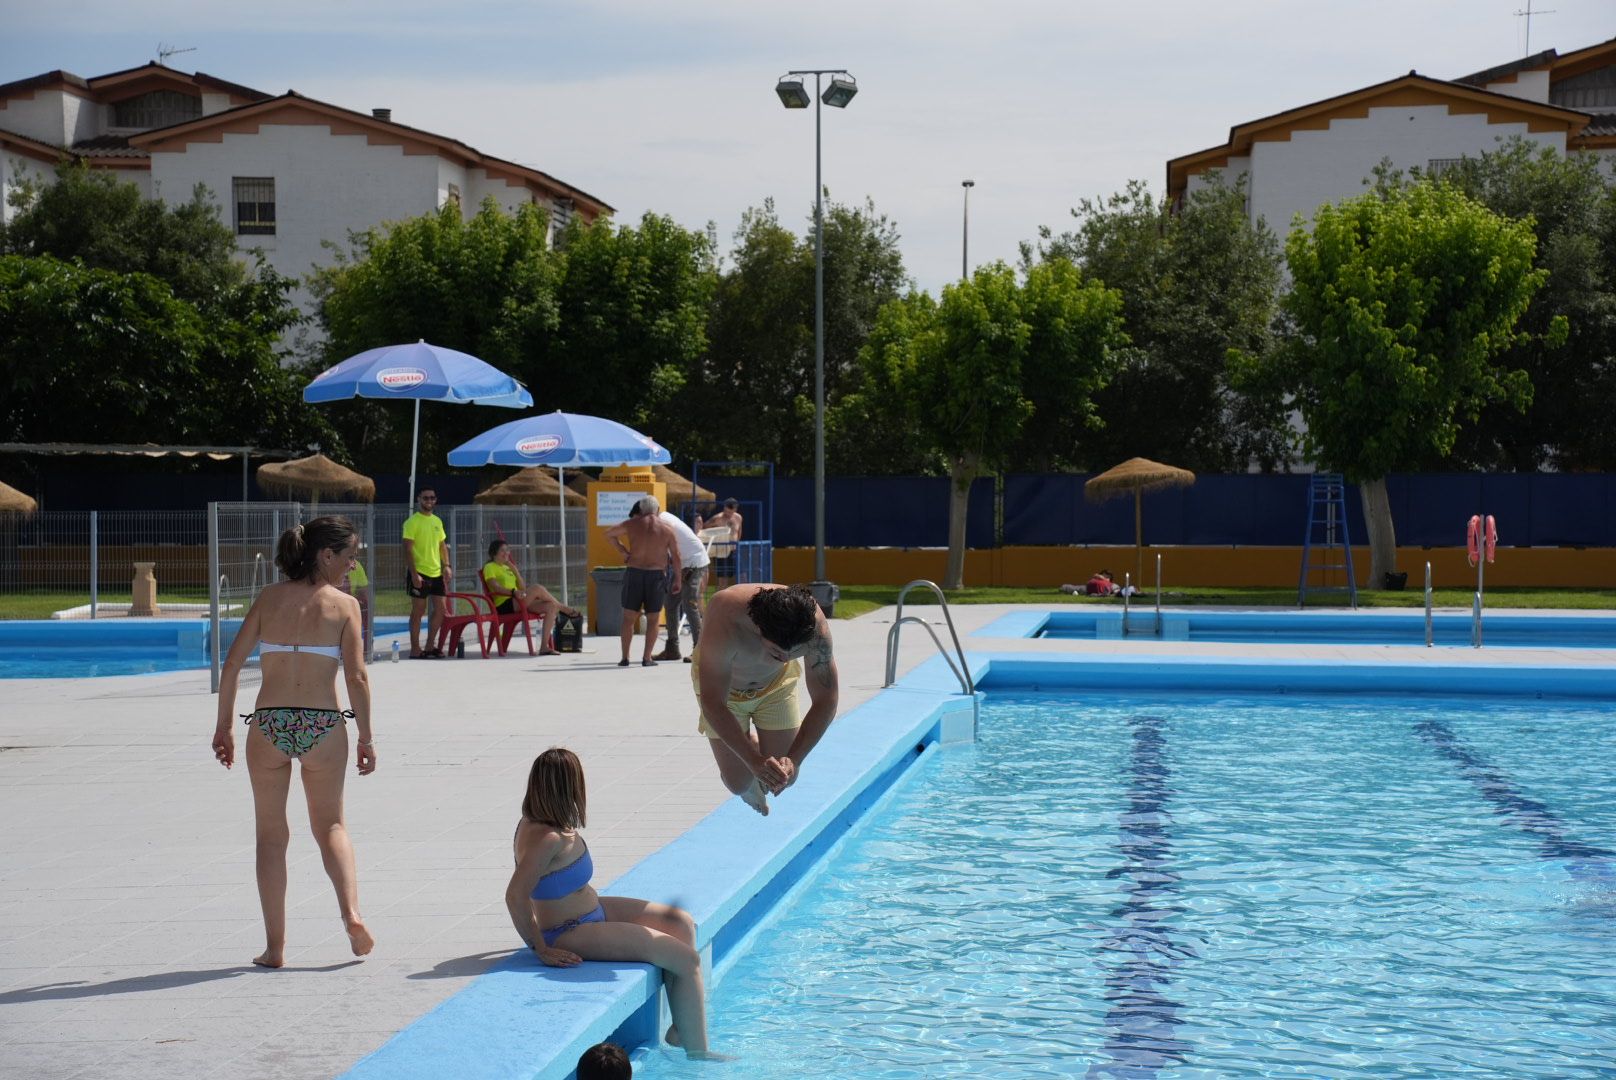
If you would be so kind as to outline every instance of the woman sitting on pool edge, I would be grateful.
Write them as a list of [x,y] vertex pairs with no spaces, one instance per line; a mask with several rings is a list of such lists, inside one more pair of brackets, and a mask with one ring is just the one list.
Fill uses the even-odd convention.
[[594,870],[588,848],[577,831],[586,823],[585,777],[578,757],[569,750],[553,747],[534,759],[514,839],[516,866],[506,893],[506,903],[517,932],[546,966],[573,967],[583,960],[644,962],[662,968],[673,1023],[666,1036],[669,1043],[683,1047],[690,1058],[723,1060],[708,1050],[700,956],[695,947],[695,922],[685,910],[634,898],[598,896],[589,883]]
[[514,613],[519,608],[539,616],[541,647],[540,655],[557,655],[558,651],[551,646],[551,637],[556,627],[556,615],[563,611],[570,617],[579,617],[578,610],[562,605],[543,585],[524,586],[514,562],[508,541],[497,539],[489,543],[488,558],[481,571],[486,590],[494,598],[496,611],[502,615]]

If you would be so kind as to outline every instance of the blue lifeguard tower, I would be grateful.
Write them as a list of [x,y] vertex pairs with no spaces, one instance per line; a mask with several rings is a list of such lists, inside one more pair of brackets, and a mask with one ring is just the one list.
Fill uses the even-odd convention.
[[[719,562],[732,562],[733,578],[736,583],[774,581],[773,562],[774,508],[775,502],[774,463],[761,461],[696,461],[690,474],[693,486],[700,488],[705,469],[709,485],[720,498],[717,503],[688,499],[681,503],[677,512],[685,521],[692,521],[697,514],[708,516],[730,497],[735,497],[746,524],[743,539],[733,545],[733,552]],[[734,477],[743,471],[750,497],[726,496],[714,479],[714,475]]]

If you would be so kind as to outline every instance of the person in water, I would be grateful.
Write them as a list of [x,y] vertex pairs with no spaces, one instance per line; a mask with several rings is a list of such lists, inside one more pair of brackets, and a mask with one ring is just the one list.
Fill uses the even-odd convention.
[[506,903],[517,933],[544,965],[571,968],[583,960],[644,962],[657,965],[663,972],[673,1022],[666,1035],[668,1043],[683,1047],[689,1058],[722,1059],[708,1050],[701,959],[695,947],[695,924],[688,912],[673,906],[638,899],[597,895],[590,883],[594,870],[588,847],[579,833],[587,818],[584,770],[577,756],[565,748],[552,748],[539,755],[532,765],[514,840],[515,868],[506,892]]
[[[233,716],[241,669],[256,646],[260,652],[261,683],[254,712],[246,715],[246,759],[256,816],[256,874],[268,946],[253,962],[272,969],[283,966],[285,947],[288,827],[286,808],[294,761],[300,762],[311,827],[336,895],[353,954],[361,957],[371,952],[374,941],[360,914],[354,858],[344,820],[343,791],[350,746],[345,720],[355,721],[358,774],[369,775],[376,767],[359,602],[341,588],[354,563],[359,539],[351,522],[329,515],[289,529],[279,538],[275,562],[288,580],[267,586],[252,605],[223,662],[213,752],[228,770],[235,762]],[[335,683],[341,665],[351,708],[341,710]]]

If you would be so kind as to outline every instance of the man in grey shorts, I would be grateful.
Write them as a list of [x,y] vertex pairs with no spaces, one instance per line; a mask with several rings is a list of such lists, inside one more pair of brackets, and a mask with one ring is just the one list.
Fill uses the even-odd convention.
[[621,594],[623,613],[620,634],[622,657],[618,666],[629,667],[629,654],[638,614],[644,612],[647,622],[642,666],[656,666],[652,654],[657,638],[668,580],[668,570],[672,567],[672,591],[677,594],[681,588],[682,568],[676,534],[660,517],[660,505],[654,497],[646,496],[636,503],[630,518],[608,529],[605,536],[624,556],[627,566]]

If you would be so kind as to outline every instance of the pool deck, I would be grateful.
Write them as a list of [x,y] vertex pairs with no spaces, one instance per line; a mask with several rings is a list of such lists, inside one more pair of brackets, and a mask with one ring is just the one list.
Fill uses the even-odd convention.
[[[7,680],[0,691],[0,910],[0,1074],[36,1077],[327,1077],[339,1074],[508,954],[512,935],[502,896],[510,865],[509,838],[532,755],[557,743],[579,751],[591,778],[590,838],[599,884],[611,881],[699,821],[724,801],[709,752],[696,732],[686,664],[618,670],[616,642],[588,638],[586,654],[538,660],[517,649],[505,660],[383,663],[372,668],[379,770],[348,782],[347,810],[359,867],[362,907],[379,945],[362,964],[349,956],[328,882],[294,799],[287,969],[267,973],[247,963],[263,947],[253,869],[252,814],[244,767],[227,772],[214,764],[208,744],[215,711],[206,672],[75,680]],[[1283,657],[1301,661],[1502,666],[1609,667],[1616,658],[1611,650],[1259,645],[1141,641],[1065,641],[971,636],[1004,615],[1042,606],[978,605],[952,608],[966,652],[1226,658]],[[834,624],[844,712],[879,693],[891,608]],[[899,674],[935,654],[918,626],[905,632]],[[249,672],[236,711],[249,708],[257,679]]]

